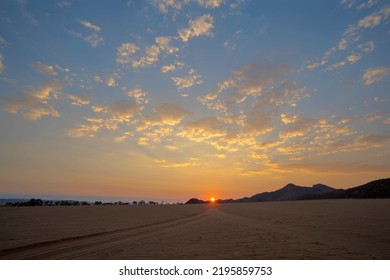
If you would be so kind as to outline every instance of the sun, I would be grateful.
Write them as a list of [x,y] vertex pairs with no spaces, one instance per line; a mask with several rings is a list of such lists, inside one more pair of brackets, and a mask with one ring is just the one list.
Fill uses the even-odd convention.
[[211,197],[210,200],[213,204],[214,203],[216,199],[214,198],[216,197]]

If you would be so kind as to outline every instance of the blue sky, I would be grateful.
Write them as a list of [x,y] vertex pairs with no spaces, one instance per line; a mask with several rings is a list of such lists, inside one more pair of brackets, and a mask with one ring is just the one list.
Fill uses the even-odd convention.
[[290,182],[302,185],[311,185],[319,182],[342,188],[361,184],[377,178],[388,177],[390,169],[390,125],[389,98],[390,58],[388,54],[390,29],[390,7],[387,1],[375,0],[304,1],[204,0],[127,1],[10,1],[2,1],[0,12],[0,175],[0,195],[96,196],[157,198],[183,200],[191,196],[239,197],[278,188]]

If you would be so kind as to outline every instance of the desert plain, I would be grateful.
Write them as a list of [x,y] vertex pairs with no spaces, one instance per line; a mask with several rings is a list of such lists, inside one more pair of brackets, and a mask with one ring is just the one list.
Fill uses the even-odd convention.
[[254,203],[226,204],[119,206],[83,206],[23,207],[0,207],[0,259],[188,259],[390,259],[390,199],[341,199],[329,200]]

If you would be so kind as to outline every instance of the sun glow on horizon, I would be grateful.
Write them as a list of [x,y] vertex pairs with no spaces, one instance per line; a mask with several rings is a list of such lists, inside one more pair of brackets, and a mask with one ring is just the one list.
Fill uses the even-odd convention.
[[216,200],[214,196],[210,198],[210,202],[214,203]]

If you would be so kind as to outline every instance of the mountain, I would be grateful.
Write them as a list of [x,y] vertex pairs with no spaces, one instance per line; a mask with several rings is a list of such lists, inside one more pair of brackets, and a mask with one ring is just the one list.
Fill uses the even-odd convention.
[[[306,195],[322,194],[323,193],[333,192],[336,189],[320,184],[318,184],[311,187],[298,186],[291,183],[278,190],[271,192],[266,192],[254,195],[250,197],[247,197],[235,200],[234,202],[257,202],[278,201],[282,201],[295,200]],[[220,202],[225,202],[224,200]]]
[[[282,188],[272,192],[265,192],[254,195],[250,197],[246,197],[237,199],[219,199],[217,203],[232,203],[255,202],[283,201],[294,200],[305,200],[328,199],[341,199],[352,198],[356,199],[371,198],[390,198],[390,178],[386,178],[373,181],[360,186],[354,187],[347,189],[335,189],[322,184],[318,184],[308,187],[298,186],[292,183],[288,184]],[[186,204],[191,204],[208,203],[208,201],[203,201],[192,197]]]
[[320,194],[313,194],[304,196],[300,199],[330,199],[353,198],[357,199],[368,198],[390,198],[390,177],[385,179],[381,179],[370,182],[363,185],[351,188],[345,190],[339,189],[332,192]]
[[186,204],[203,204],[208,202],[201,200],[200,200],[196,198],[192,198],[185,203]]
[[[298,186],[291,183],[278,190],[271,192],[266,192],[257,194],[250,197],[246,197],[238,199],[221,199],[216,202],[221,203],[231,203],[254,202],[281,201],[296,200],[304,196],[322,194],[332,192],[336,189],[320,184],[313,185],[312,187],[308,187]],[[186,202],[186,204],[191,204],[208,203],[207,201],[203,201],[195,198],[193,198]]]

